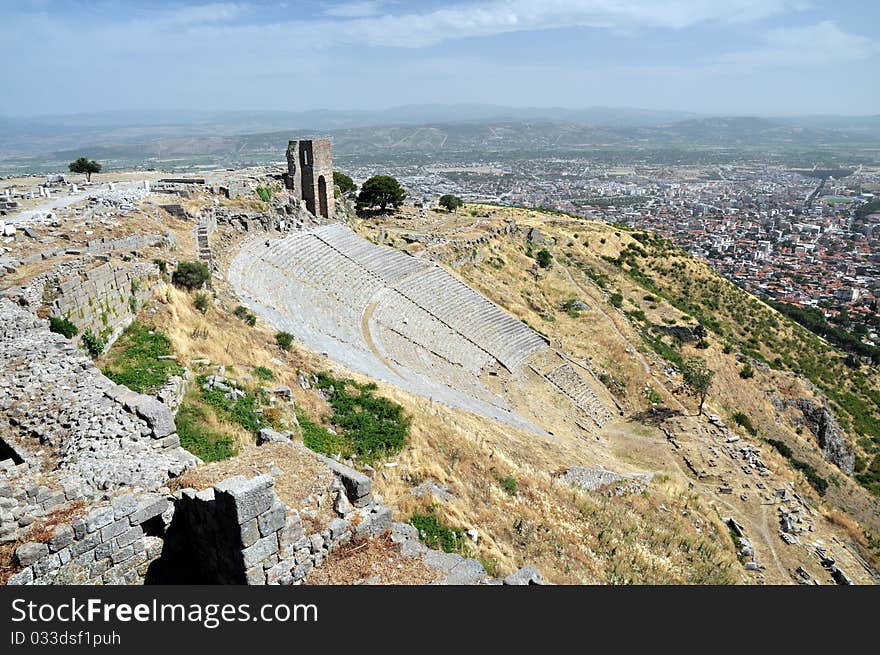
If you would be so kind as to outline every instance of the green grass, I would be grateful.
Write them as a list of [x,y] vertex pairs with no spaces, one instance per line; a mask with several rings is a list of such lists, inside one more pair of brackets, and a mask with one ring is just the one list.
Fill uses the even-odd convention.
[[254,375],[259,379],[265,381],[275,381],[275,376],[273,372],[268,367],[259,366],[253,369]]
[[435,513],[432,511],[424,514],[416,513],[410,517],[409,523],[417,529],[422,540],[429,548],[438,549],[448,553],[466,554],[468,550],[467,538],[464,529],[446,526]]
[[173,375],[181,375],[184,371],[174,360],[157,360],[159,356],[174,355],[171,342],[165,334],[135,320],[121,335],[108,352],[106,364],[103,369],[104,374],[113,381],[139,393],[154,394]]
[[[244,391],[244,397],[237,397],[233,400],[225,397],[224,392],[218,389],[201,390],[201,399],[215,411],[218,416],[239,425],[255,435],[264,425],[261,414],[257,412],[259,405],[257,398],[249,391]],[[205,384],[206,376],[199,376],[196,381],[200,388]]]
[[297,411],[297,417],[302,433],[304,445],[314,451],[330,456],[337,454],[348,457],[353,454],[350,441],[346,437],[332,434],[325,428],[310,420],[304,413]]
[[499,483],[504,492],[511,496],[515,496],[518,489],[518,485],[517,481],[514,477],[510,476],[505,477],[500,479]]
[[402,406],[386,398],[374,395],[376,384],[360,384],[350,379],[337,379],[322,371],[317,376],[316,388],[325,392],[333,413],[326,419],[341,431],[339,435],[323,434],[316,430],[310,439],[314,445],[308,447],[328,455],[339,453],[347,457],[355,456],[364,463],[371,463],[382,458],[397,454],[405,445],[410,425],[410,418],[405,415]]
[[50,331],[56,333],[61,334],[67,338],[70,339],[78,334],[79,330],[69,319],[65,318],[50,316],[49,319],[50,327]]
[[177,431],[182,447],[206,462],[212,462],[230,458],[237,453],[233,437],[210,429],[206,425],[207,416],[204,408],[191,402],[184,402],[179,409],[175,420]]

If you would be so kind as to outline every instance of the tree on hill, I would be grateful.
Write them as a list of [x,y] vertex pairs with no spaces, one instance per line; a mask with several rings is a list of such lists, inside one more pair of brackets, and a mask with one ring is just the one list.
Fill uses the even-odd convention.
[[383,175],[377,175],[368,179],[362,186],[357,198],[357,210],[379,206],[380,211],[385,211],[388,206],[396,208],[405,201],[406,193],[395,178]]
[[334,171],[333,174],[334,186],[339,189],[339,190],[342,195],[346,195],[353,193],[357,190],[357,186],[350,176],[338,171]]
[[90,160],[86,157],[80,157],[69,164],[69,171],[75,173],[81,173],[86,175],[88,181],[90,182],[91,174],[100,172],[102,168],[101,164],[93,160]]
[[462,199],[452,194],[444,194],[439,200],[439,205],[447,210],[447,211],[454,212],[464,204]]
[[172,275],[172,283],[177,286],[185,288],[189,290],[200,289],[210,278],[210,272],[207,266],[201,262],[181,261]]
[[537,254],[536,258],[538,265],[542,268],[547,269],[551,267],[553,259],[552,254],[546,249],[541,249]]
[[702,414],[704,403],[715,374],[715,372],[708,368],[705,360],[701,358],[695,357],[687,360],[684,365],[682,372],[684,380],[684,385],[689,394],[699,399],[699,407],[698,416]]

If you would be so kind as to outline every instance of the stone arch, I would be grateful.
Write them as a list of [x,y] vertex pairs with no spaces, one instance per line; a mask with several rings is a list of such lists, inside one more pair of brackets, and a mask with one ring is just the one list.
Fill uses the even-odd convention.
[[325,177],[321,174],[318,179],[319,214],[325,218],[329,217],[328,207],[327,184]]

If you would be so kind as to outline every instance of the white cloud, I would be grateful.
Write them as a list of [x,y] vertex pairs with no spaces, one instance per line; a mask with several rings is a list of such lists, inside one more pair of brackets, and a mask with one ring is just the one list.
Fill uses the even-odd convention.
[[235,19],[239,19],[250,11],[250,5],[235,3],[222,3],[218,2],[171,9],[167,11],[158,13],[155,17],[156,22],[180,26],[186,26],[227,22]]
[[756,48],[729,53],[718,58],[719,62],[739,65],[762,66],[795,66],[843,63],[867,59],[880,53],[880,44],[861,35],[844,32],[833,21],[824,21],[813,25],[773,29],[768,31],[763,35],[761,44]]
[[794,6],[789,0],[670,0],[663,2],[652,0],[491,0],[486,2],[451,5],[425,12],[398,13],[353,19],[336,23],[331,37],[346,42],[376,46],[427,47],[451,40],[526,31],[576,27],[602,28],[625,31],[641,28],[681,29],[705,22],[732,23],[762,19],[779,13]]
[[362,1],[348,2],[343,4],[330,6],[324,11],[324,15],[343,18],[360,18],[378,15],[383,7],[383,3],[373,0],[364,0]]

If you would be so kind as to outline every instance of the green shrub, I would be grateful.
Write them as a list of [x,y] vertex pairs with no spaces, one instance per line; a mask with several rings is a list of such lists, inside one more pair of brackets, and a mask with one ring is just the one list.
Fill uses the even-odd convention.
[[749,417],[744,412],[736,412],[731,416],[734,422],[744,428],[749,434],[753,436],[757,435],[757,430],[752,423]]
[[650,386],[645,388],[645,396],[649,403],[657,405],[662,404],[662,397],[657,390]]
[[82,342],[88,352],[92,357],[96,357],[103,353],[106,346],[105,341],[90,331],[86,331],[82,336]]
[[818,474],[818,472],[809,464],[794,457],[791,449],[784,443],[775,439],[767,439],[767,442],[772,446],[784,457],[789,461],[793,468],[803,473],[808,482],[816,491],[820,496],[824,496],[828,486],[828,482]]
[[618,308],[622,307],[623,299],[623,295],[619,292],[613,292],[609,297],[609,301],[614,307]]
[[79,333],[78,328],[68,319],[59,317],[51,316],[49,317],[50,331],[52,332],[60,334],[70,339]]
[[293,345],[294,339],[293,335],[287,332],[280,331],[276,333],[275,338],[277,344],[282,350],[289,351]]
[[541,249],[536,256],[536,260],[538,264],[541,268],[548,269],[552,266],[553,258],[551,253],[546,249]]
[[210,272],[207,266],[199,262],[185,261],[179,263],[176,270],[172,275],[172,283],[177,286],[191,290],[200,289],[210,278]]
[[243,305],[239,305],[233,312],[234,315],[242,320],[249,326],[253,327],[256,323],[256,316],[251,312]]
[[272,195],[272,190],[266,187],[260,186],[255,189],[257,194],[263,202],[268,203],[270,202]]
[[[237,396],[233,399],[226,398],[225,393],[219,389],[212,389],[202,390],[202,398],[220,417],[237,424],[255,435],[264,426],[262,417],[259,411],[259,404],[255,396],[247,391],[243,397]],[[200,376],[196,379],[200,387],[205,384],[205,376]]]
[[195,295],[194,300],[194,305],[196,309],[202,313],[206,313],[210,306],[210,298],[208,294],[203,292],[200,292]]
[[175,419],[175,423],[181,446],[207,463],[230,458],[237,453],[233,437],[211,429],[206,425],[207,415],[203,408],[192,403],[184,402],[179,409]]
[[276,379],[274,374],[269,368],[261,366],[257,366],[253,370],[254,375],[261,380],[266,381],[273,381]]
[[350,440],[343,436],[331,433],[325,428],[317,424],[297,408],[297,416],[303,436],[303,444],[307,447],[316,452],[331,456],[338,454],[348,458],[353,454]]
[[748,363],[746,363],[739,372],[739,376],[743,379],[751,379],[754,375],[754,368]]
[[438,549],[448,553],[458,553],[462,554],[467,552],[467,539],[464,529],[447,527],[433,511],[431,512],[426,514],[416,513],[411,516],[409,523],[417,529],[422,540],[429,548]]
[[500,485],[504,492],[511,496],[515,496],[517,492],[518,488],[518,482],[514,477],[510,476],[503,477],[499,481]]
[[315,387],[325,392],[333,413],[326,419],[341,432],[335,435],[309,421],[310,425],[306,427],[300,422],[304,436],[304,443],[312,449],[327,455],[340,454],[346,457],[357,457],[366,464],[397,453],[405,446],[411,420],[404,414],[402,406],[386,398],[374,395],[376,384],[361,384],[349,379],[337,379],[322,371],[317,376]]

